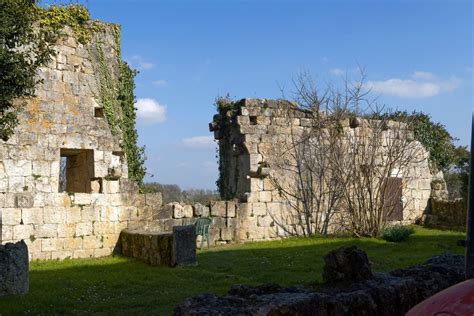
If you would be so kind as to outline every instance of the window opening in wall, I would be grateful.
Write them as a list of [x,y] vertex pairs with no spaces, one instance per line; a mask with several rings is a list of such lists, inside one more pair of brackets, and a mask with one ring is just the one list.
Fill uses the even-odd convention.
[[59,192],[87,193],[91,193],[92,190],[91,185],[91,181],[94,180],[94,163],[93,150],[87,149],[60,149],[60,162],[59,185]]
[[251,116],[249,117],[250,121],[250,125],[257,125],[257,116]]
[[104,112],[103,108],[94,108],[94,117],[97,118],[104,118]]

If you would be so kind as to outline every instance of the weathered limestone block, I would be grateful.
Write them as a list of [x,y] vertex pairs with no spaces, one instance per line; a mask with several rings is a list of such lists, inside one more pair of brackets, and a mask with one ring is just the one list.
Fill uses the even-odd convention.
[[13,295],[19,295],[26,294],[29,289],[29,273],[28,248],[24,241],[21,241],[14,244],[9,242],[5,245],[0,245],[0,296]]
[[252,214],[255,216],[262,216],[267,214],[267,208],[266,203],[260,202],[258,203],[252,203]]
[[58,224],[42,224],[40,225],[34,225],[35,228],[34,235],[30,236],[30,238],[56,238],[58,233]]
[[234,240],[234,236],[235,230],[232,228],[223,228],[219,231],[221,232],[220,239],[224,241],[230,241]]
[[259,192],[259,201],[262,202],[271,202],[272,200],[272,192],[270,191],[263,191]]
[[210,206],[210,210],[211,216],[214,216],[225,217],[227,213],[227,210],[226,201],[212,201]]
[[212,227],[217,228],[225,228],[226,226],[226,218],[222,217],[213,217],[212,220]]
[[173,218],[178,219],[180,219],[184,217],[184,209],[182,205],[178,203],[172,203],[173,209]]
[[270,227],[274,225],[274,221],[272,217],[268,215],[264,216],[258,216],[257,219],[258,226],[263,227]]
[[236,202],[234,201],[227,201],[227,211],[226,216],[229,217],[235,217],[236,215]]
[[199,217],[209,217],[210,215],[210,210],[209,206],[205,206],[199,203],[196,203],[193,208],[194,212],[194,216]]
[[21,221],[21,209],[15,208],[1,208],[0,210],[2,222],[2,225],[19,225]]
[[43,223],[43,209],[41,208],[26,208],[21,211],[22,216],[21,221],[22,219],[23,224],[39,224]]
[[158,192],[154,193],[149,193],[145,194],[145,202],[146,206],[151,206],[149,207],[157,208],[161,207],[163,202],[162,194],[161,192]]
[[19,240],[26,239],[30,238],[30,236],[34,235],[34,229],[33,225],[29,224],[31,225],[17,225],[13,226],[13,239],[15,240]]
[[193,216],[193,207],[190,205],[184,205],[183,208],[183,217],[186,218],[192,218]]
[[33,195],[30,193],[17,193],[19,194],[15,194],[15,207],[20,208],[30,208],[33,206],[34,198],[33,200]]

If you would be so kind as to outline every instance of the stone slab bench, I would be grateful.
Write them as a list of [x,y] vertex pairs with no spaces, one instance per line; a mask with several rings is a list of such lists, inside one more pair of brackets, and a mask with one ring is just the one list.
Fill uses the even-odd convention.
[[196,265],[196,238],[194,225],[188,225],[186,226],[174,226],[172,232],[155,232],[144,230],[122,230],[120,237],[122,255],[135,258],[148,264],[154,266],[166,266],[171,267],[185,265]]

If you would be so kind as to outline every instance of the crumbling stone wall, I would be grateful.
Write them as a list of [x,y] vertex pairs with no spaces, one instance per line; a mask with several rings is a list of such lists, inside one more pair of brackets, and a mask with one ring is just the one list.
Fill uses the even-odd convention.
[[[44,81],[36,89],[36,97],[25,102],[24,110],[19,115],[20,123],[9,141],[0,141],[0,227],[2,244],[24,240],[28,246],[30,259],[52,259],[97,257],[111,254],[117,242],[122,229],[133,226],[139,226],[142,219],[146,221],[146,200],[161,200],[161,195],[139,195],[137,186],[127,179],[128,173],[127,162],[120,145],[120,140],[113,136],[106,119],[101,114],[102,105],[98,101],[99,81],[97,77],[97,59],[92,55],[99,42],[106,54],[104,63],[111,75],[110,80],[116,84],[118,79],[118,51],[112,25],[103,24],[101,31],[96,33],[88,44],[83,45],[76,40],[71,30],[65,29],[66,36],[61,39],[55,47],[57,54],[49,64],[39,70],[38,77]],[[66,173],[71,171],[68,188],[62,193],[59,187],[61,155],[67,157],[79,152],[68,164]],[[85,163],[88,174],[80,173]],[[74,175],[74,169],[80,172]]]
[[[295,108],[289,108],[289,103],[285,101],[260,99],[243,99],[233,104],[228,110],[215,115],[210,127],[219,143],[220,159],[220,174],[219,185],[224,198],[238,200],[237,217],[238,228],[236,234],[236,240],[258,240],[284,236],[297,231],[294,222],[291,218],[291,209],[286,201],[275,187],[269,176],[272,171],[269,167],[269,162],[275,160],[277,153],[275,149],[299,131],[309,128],[314,123],[309,112]],[[414,141],[415,146],[420,148],[416,158],[405,174],[403,185],[402,199],[404,206],[402,222],[412,222],[421,217],[427,207],[431,192],[432,177],[428,163],[428,153],[418,142]],[[363,127],[351,126],[351,120],[347,119],[341,122],[341,127],[350,134]],[[284,173],[280,177],[281,181],[286,181]],[[338,230],[336,226],[332,225],[332,230]],[[387,133],[391,134],[390,125]]]

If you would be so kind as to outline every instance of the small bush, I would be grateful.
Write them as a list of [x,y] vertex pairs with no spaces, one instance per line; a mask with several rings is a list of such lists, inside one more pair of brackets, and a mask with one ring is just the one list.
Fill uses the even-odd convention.
[[401,242],[407,240],[410,235],[414,232],[412,228],[407,227],[399,225],[395,225],[395,226],[388,227],[384,229],[381,233],[381,238],[387,241],[392,242]]

